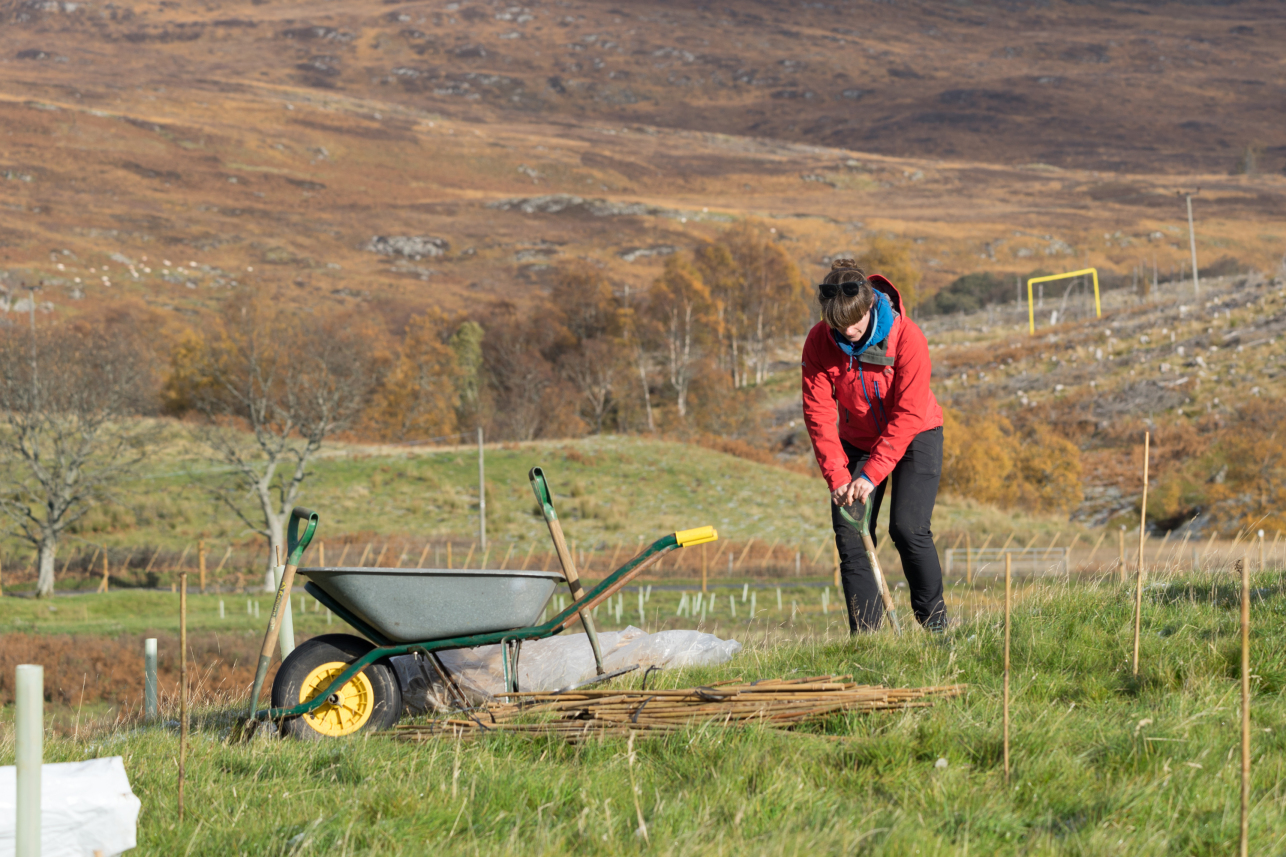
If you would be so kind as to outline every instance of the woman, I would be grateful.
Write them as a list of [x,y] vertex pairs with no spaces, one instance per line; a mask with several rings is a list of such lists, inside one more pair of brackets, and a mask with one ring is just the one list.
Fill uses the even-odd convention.
[[873,501],[872,522],[876,520],[890,476],[892,487],[889,532],[902,560],[915,616],[924,627],[940,631],[947,625],[940,568],[930,525],[942,468],[942,412],[930,388],[931,362],[924,333],[905,316],[900,294],[888,280],[876,274],[868,278],[852,259],[838,259],[818,289],[822,320],[809,331],[803,350],[803,412],[816,457],[831,492],[833,526],[840,555],[842,580],[852,631],[878,629],[883,616],[883,603],[859,533],[841,518],[837,507]]

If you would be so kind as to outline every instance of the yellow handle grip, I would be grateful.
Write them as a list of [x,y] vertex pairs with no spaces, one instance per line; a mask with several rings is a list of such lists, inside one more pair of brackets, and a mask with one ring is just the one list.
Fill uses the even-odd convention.
[[718,534],[713,526],[705,526],[674,533],[678,547],[686,547],[711,542],[718,539]]

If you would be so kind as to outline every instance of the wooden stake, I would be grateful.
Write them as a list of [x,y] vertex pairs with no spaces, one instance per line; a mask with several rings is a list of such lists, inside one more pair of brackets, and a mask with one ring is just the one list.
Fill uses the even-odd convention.
[[1012,577],[1011,566],[1012,555],[1007,553],[1005,557],[1005,586],[1004,609],[1005,613],[1004,630],[1003,673],[1003,758],[1005,782],[1008,787],[1010,780],[1010,739],[1009,735],[1010,683],[1010,653],[1012,595],[1011,586]]
[[1040,535],[1038,533],[1033,536],[1029,542],[1024,546],[1023,551],[1025,553],[1030,550]]
[[499,570],[504,570],[507,568],[507,564],[513,553],[514,548],[514,544],[511,542],[503,559],[499,566]]
[[824,539],[810,561],[810,564],[816,565],[821,554],[829,544],[833,544],[833,540],[829,539]]
[[[613,552],[609,560],[607,567],[607,572],[610,573],[617,568],[616,563],[621,545],[619,542],[614,547]],[[715,558],[717,561],[717,554]]]
[[180,732],[178,774],[178,819],[181,824],[184,817],[184,786],[188,729],[188,712],[187,707],[188,683],[186,649],[187,627],[187,570],[180,570],[179,608],[180,617]]
[[1047,559],[1055,546],[1056,546],[1058,540],[1061,536],[1061,531],[1058,531],[1055,535],[1045,553],[1043,554],[1042,559]]
[[107,593],[109,586],[109,575],[108,554],[104,549],[102,563],[102,576],[98,591],[100,593]]
[[351,546],[351,543],[345,543],[339,559],[336,564],[336,567],[343,567],[344,560]]
[[489,546],[484,549],[484,553],[480,561],[479,565],[479,569],[486,569],[491,548]]
[[1143,466],[1143,492],[1141,505],[1140,536],[1138,558],[1138,567],[1136,575],[1136,590],[1133,645],[1133,675],[1137,676],[1138,672],[1141,620],[1142,596],[1144,581],[1144,545],[1146,538],[1146,518],[1150,437],[1150,433],[1145,432],[1145,446]]
[[386,540],[386,542],[377,556],[371,567],[382,567],[381,564],[390,544],[390,540]]
[[[181,554],[179,559],[175,565],[173,570],[177,570],[182,568],[187,555],[191,548],[191,544],[189,542],[185,547]],[[91,564],[92,566],[92,559]]]
[[1011,532],[1005,542],[1000,549],[1002,552],[1010,546],[1016,536],[1016,533]]
[[472,542],[469,549],[465,559],[462,564],[462,569],[468,568],[469,562],[475,550],[477,544],[476,542]]
[[750,538],[747,542],[743,550],[734,564],[734,568],[739,568],[742,562],[746,557],[754,543],[754,539]]
[[370,553],[373,542],[368,542],[357,563],[357,567],[364,567],[366,559]]
[[1161,555],[1168,540],[1171,534],[1172,530],[1167,530],[1154,555],[1153,565],[1157,565],[1160,561]]
[[1125,528],[1122,524],[1119,531],[1119,574],[1120,582],[1124,583],[1126,579],[1126,565],[1125,542]]
[[1087,561],[1087,566],[1092,565],[1094,557],[1105,538],[1107,531],[1105,530],[1096,542]]
[[701,544],[701,591],[704,593],[708,592],[708,574],[706,544]]
[[774,539],[774,541],[770,546],[762,561],[763,565],[767,566],[770,561],[774,551],[780,540],[781,539]]
[[404,548],[398,557],[395,563],[394,568],[400,569],[407,556],[407,550],[408,549]]
[[838,545],[832,542],[832,547],[834,551],[834,584],[838,590],[842,591],[841,563],[841,559],[838,548]]
[[1258,571],[1263,573],[1266,569],[1264,529],[1258,529],[1259,557]]
[[971,536],[967,531],[965,537],[966,563],[966,585],[972,585],[972,559]]
[[533,539],[525,556],[522,564],[520,570],[526,570],[536,545],[536,541]]
[[453,569],[452,550],[452,543],[448,540],[446,545],[447,563],[447,569],[449,570]]
[[319,567],[325,567],[325,547],[324,542],[318,542],[319,554],[319,561],[318,563]]
[[1248,831],[1251,763],[1249,639],[1250,617],[1250,573],[1247,559],[1244,554],[1239,561],[1241,577],[1241,764],[1240,819],[1240,857],[1248,857]]
[[204,594],[206,591],[206,547],[203,539],[198,541],[198,567],[200,588],[199,591]]
[[424,564],[428,553],[432,544],[427,541],[417,562],[416,568],[425,568]]
[[162,548],[158,547],[144,569],[144,575],[146,575],[151,569],[156,560],[159,556]]

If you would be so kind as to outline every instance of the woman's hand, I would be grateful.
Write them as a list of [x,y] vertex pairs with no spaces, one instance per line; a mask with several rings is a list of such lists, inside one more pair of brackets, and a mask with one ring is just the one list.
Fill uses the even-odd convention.
[[874,490],[874,485],[864,478],[859,478],[831,492],[832,502],[840,506],[848,506],[855,502],[865,504]]

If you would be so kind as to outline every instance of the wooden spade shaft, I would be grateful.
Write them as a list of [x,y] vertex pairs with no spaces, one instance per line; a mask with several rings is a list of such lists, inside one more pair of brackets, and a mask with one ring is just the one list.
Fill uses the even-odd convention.
[[893,626],[896,633],[901,634],[901,629],[895,606],[881,569],[873,541],[869,533],[864,530],[861,535],[877,584],[887,614]]
[[253,717],[272,657],[273,650],[277,643],[280,630],[280,621],[284,601],[289,598],[297,567],[289,563],[284,570],[269,618],[264,640],[261,650],[249,705],[248,716]]
[[[557,518],[546,517],[547,523],[573,602],[582,601],[584,590],[579,580],[573,557],[568,549],[560,523]],[[588,611],[581,611],[579,615],[591,644],[598,676],[604,674],[603,662],[598,638],[592,617]]]

